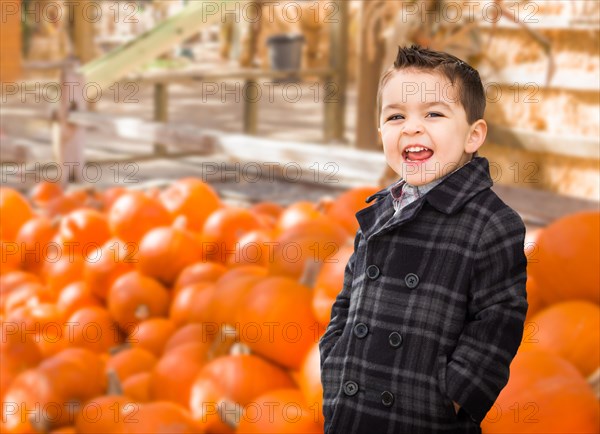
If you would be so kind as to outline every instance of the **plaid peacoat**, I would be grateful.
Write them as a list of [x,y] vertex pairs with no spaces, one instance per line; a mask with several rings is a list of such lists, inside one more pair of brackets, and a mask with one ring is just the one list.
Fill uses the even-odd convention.
[[[508,381],[510,364],[520,344],[528,305],[525,288],[527,279],[524,249],[525,226],[520,216],[493,192],[488,159],[477,156],[395,216],[389,187],[366,199],[368,203],[377,198],[377,202],[355,214],[360,226],[354,241],[354,251],[345,268],[344,284],[333,305],[330,323],[319,342],[324,396],[325,434],[387,434],[482,433],[479,425]],[[454,409],[453,400],[462,405],[457,415]]]

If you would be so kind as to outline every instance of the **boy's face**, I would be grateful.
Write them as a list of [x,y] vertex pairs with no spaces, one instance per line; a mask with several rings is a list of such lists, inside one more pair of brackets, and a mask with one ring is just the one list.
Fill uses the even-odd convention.
[[[472,154],[483,144],[487,131],[487,125],[481,118],[472,125],[468,124],[465,110],[460,104],[457,89],[453,87],[448,79],[440,74],[427,71],[400,70],[395,72],[384,86],[381,96],[382,110],[380,120],[380,130],[386,159],[391,168],[411,185],[423,185],[447,174],[468,162]],[[428,149],[418,151],[419,145]],[[404,152],[414,147],[414,152]]]

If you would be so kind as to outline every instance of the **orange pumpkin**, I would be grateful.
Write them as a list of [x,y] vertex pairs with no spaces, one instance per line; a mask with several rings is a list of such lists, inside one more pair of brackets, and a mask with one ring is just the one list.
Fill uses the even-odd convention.
[[308,262],[316,262],[329,261],[346,242],[348,235],[340,226],[327,217],[322,216],[294,226],[276,238],[273,259],[270,265],[270,274],[286,276],[296,279],[300,278]]
[[77,281],[64,287],[61,291],[56,302],[57,307],[64,318],[71,316],[76,311],[84,307],[98,306],[102,306],[100,300],[93,295],[89,290],[88,286],[82,281]]
[[127,432],[131,434],[146,434],[150,433],[163,434],[170,434],[174,433],[185,434],[203,434],[205,431],[203,424],[196,423],[192,418],[189,412],[185,407],[172,402],[157,401],[143,404],[139,406],[139,410],[131,412],[131,416],[138,422],[127,425]]
[[14,270],[0,276],[0,305],[3,306],[4,298],[10,294],[14,290],[24,283],[36,283],[41,284],[41,278],[33,273],[20,270]]
[[156,228],[148,232],[142,239],[139,248],[139,259],[136,266],[141,273],[154,278],[160,281],[167,286],[171,286],[176,280],[182,270],[188,266],[201,260],[201,252],[199,244],[195,236],[190,232],[184,229],[175,226],[171,227],[162,227]]
[[282,388],[295,388],[294,382],[289,373],[279,366],[269,362],[259,356],[250,354],[242,354],[240,355],[229,355],[216,358],[204,366],[193,381],[190,404],[190,408],[201,408],[205,394],[203,385],[197,389],[196,385],[208,378],[214,380],[227,399],[245,406],[251,403],[258,396],[271,390]]
[[[5,187],[0,187],[0,213],[3,217],[0,227],[0,239],[7,242],[14,241],[21,226],[33,216],[33,212],[26,198],[17,191],[11,188]],[[10,218],[5,217],[10,216]]]
[[284,210],[284,207],[275,202],[265,201],[260,202],[253,205],[249,208],[250,211],[258,214],[267,215],[274,218],[274,219],[278,219]]
[[103,353],[108,351],[111,347],[120,345],[123,341],[116,324],[108,311],[101,307],[86,307],[78,310],[70,316],[65,325],[65,333],[69,338],[69,343],[74,347],[79,347],[88,349],[97,353]]
[[600,314],[600,307],[593,303],[580,300],[574,300],[565,302],[556,303],[542,310],[532,317],[526,325],[522,344],[524,349],[541,349],[556,354],[571,362],[586,378],[600,368]]
[[332,218],[336,221],[347,231],[349,235],[354,236],[359,228],[359,225],[356,219],[355,214],[362,209],[371,206],[365,203],[367,198],[378,191],[378,188],[369,186],[353,188],[343,193],[336,198],[326,212],[326,215]]
[[286,207],[279,215],[275,228],[277,235],[278,235],[296,226],[310,221],[322,217],[323,215],[318,206],[311,202],[307,201],[298,201]]
[[548,352],[537,350],[519,351],[511,364],[511,374],[507,385],[501,392],[497,400],[484,419],[481,426],[484,433],[597,433],[600,425],[600,408],[591,388],[575,367],[560,357]]
[[87,286],[92,294],[102,300],[106,299],[110,288],[116,279],[126,273],[133,270],[137,260],[135,256],[137,250],[137,246],[131,243],[126,243],[117,238],[111,238],[85,262],[84,275],[84,279]]
[[206,282],[200,282],[181,288],[175,296],[172,301],[169,313],[169,318],[179,327],[188,323],[199,322],[204,321],[208,315],[208,311],[216,286],[214,283]]
[[202,261],[190,265],[183,269],[179,275],[174,286],[175,293],[181,288],[191,284],[201,282],[203,281],[214,282],[224,274],[228,270],[225,266],[216,262],[208,262]]
[[534,276],[530,275],[527,278],[526,287],[528,307],[526,318],[527,322],[537,313],[548,305],[544,298],[543,288],[541,288]]
[[205,341],[182,345],[177,347],[166,353],[162,356],[154,368],[150,384],[150,395],[153,400],[164,400],[178,403],[186,407],[188,406],[192,382],[208,359],[211,342]]
[[175,332],[176,328],[175,324],[170,320],[166,318],[151,318],[137,324],[137,326],[130,331],[127,340],[132,346],[146,349],[157,357],[162,356],[167,342]]
[[112,234],[126,242],[134,243],[138,243],[145,234],[150,230],[156,227],[170,225],[172,220],[170,214],[164,207],[161,202],[156,199],[151,198],[139,191],[130,191],[121,195],[112,206],[108,214],[108,220]]
[[130,396],[102,395],[84,403],[79,410],[75,419],[75,427],[78,434],[116,434],[126,432],[129,426],[135,423],[136,419],[134,415],[139,406]]
[[0,268],[0,277],[14,271],[18,271],[23,267],[24,269],[24,264],[21,263],[21,244],[16,242],[7,242],[0,240],[0,250],[2,265]]
[[49,200],[60,197],[64,194],[63,190],[60,184],[56,182],[44,181],[36,184],[30,191],[29,196],[33,203],[38,206],[42,206]]
[[316,410],[316,414],[320,423],[324,422],[322,413],[323,401],[323,390],[321,382],[320,357],[319,345],[316,342],[312,347],[303,361],[298,379],[298,383],[303,394],[308,408],[312,410]]
[[217,194],[211,186],[199,179],[193,178],[185,178],[175,182],[170,186],[161,192],[160,199],[166,209],[170,212],[173,220],[179,216],[185,216],[189,224],[189,230],[199,233],[202,229],[206,220],[211,213],[221,207],[221,202]]
[[57,297],[61,290],[68,285],[72,283],[83,279],[85,264],[85,260],[81,255],[71,254],[66,249],[61,249],[57,261],[47,261],[44,263],[42,273],[44,277],[46,285],[51,292]]
[[167,316],[170,297],[169,293],[165,287],[159,282],[136,271],[131,271],[121,276],[114,281],[109,291],[107,307],[111,315],[123,331],[128,332],[140,322],[153,317],[163,317]]
[[19,256],[22,262],[23,269],[36,273],[40,272],[50,248],[50,244],[53,240],[57,232],[57,226],[49,219],[45,217],[33,217],[21,226],[16,237],[16,241],[19,252]]
[[[189,343],[201,342],[208,340],[213,340],[217,334],[216,326],[213,331],[211,328],[205,326],[205,324],[195,323],[190,323],[178,329],[172,335],[167,342],[164,349],[165,353],[170,351],[178,346]],[[212,331],[212,335],[208,332]]]
[[323,434],[322,425],[319,421],[320,408],[316,407],[309,409],[304,401],[304,397],[298,389],[289,388],[273,390],[257,397],[251,406],[245,408],[236,432],[251,434],[257,434],[270,433],[274,434],[295,433],[308,433]]
[[354,250],[353,243],[348,243],[343,246],[327,261],[323,265],[319,271],[314,287],[314,292],[312,304],[315,316],[321,325],[327,326],[330,320],[331,308],[337,296],[343,287],[345,269],[350,258]]
[[600,262],[600,212],[585,211],[568,215],[555,221],[540,231],[536,241],[537,251],[529,256],[528,271],[536,280],[544,292],[544,297],[550,305],[555,302],[576,299],[584,299],[600,305],[600,270],[598,266]]
[[125,348],[110,357],[106,363],[106,370],[113,370],[117,375],[119,380],[122,382],[133,375],[144,372],[150,372],[157,362],[157,358],[153,354],[148,351],[138,347],[134,347],[132,348]]
[[67,247],[71,247],[75,253],[84,254],[86,257],[99,248],[111,237],[107,219],[105,215],[95,210],[89,209],[81,209],[72,212],[61,219],[58,235],[63,245]]
[[244,308],[237,311],[240,327],[240,335],[241,341],[247,344],[254,352],[282,365],[289,368],[298,369],[313,343],[317,340],[314,333],[318,332],[317,322],[312,312],[312,294],[310,289],[289,278],[281,277],[267,277],[255,284],[242,298],[241,303]]
[[269,263],[273,256],[273,231],[265,229],[257,229],[249,232],[242,236],[235,245],[235,250],[234,254],[228,257],[226,262],[229,267],[233,267],[245,265],[256,265],[268,267]]
[[234,252],[236,248],[236,244],[243,235],[249,232],[263,227],[261,221],[257,218],[255,214],[246,209],[237,207],[228,207],[216,210],[208,217],[203,227],[202,234],[203,251],[205,254],[205,259],[224,263],[231,262],[236,260]]
[[[211,377],[203,377],[195,380],[190,397],[190,407],[192,418],[196,421],[204,424],[208,433],[230,434],[234,433],[234,429],[228,422],[227,417],[236,411],[235,406],[232,413],[228,407],[238,405],[227,400],[226,395],[216,380]],[[218,411],[227,405],[228,413]]]
[[150,392],[151,372],[139,372],[141,373],[134,374],[126,378],[122,383],[123,394],[128,397],[139,403],[150,402]]

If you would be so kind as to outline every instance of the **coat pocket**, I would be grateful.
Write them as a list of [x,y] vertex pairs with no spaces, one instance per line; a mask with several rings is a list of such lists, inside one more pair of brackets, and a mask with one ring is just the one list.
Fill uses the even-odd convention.
[[441,391],[445,407],[449,412],[452,417],[456,418],[457,416],[452,399],[448,396],[446,382],[447,360],[447,356],[444,354],[440,354],[437,359],[437,377],[440,391]]

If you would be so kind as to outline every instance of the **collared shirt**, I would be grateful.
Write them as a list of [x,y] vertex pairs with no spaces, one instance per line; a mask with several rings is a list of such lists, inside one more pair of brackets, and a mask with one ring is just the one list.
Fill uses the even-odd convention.
[[[419,186],[415,186],[408,183],[402,178],[389,189],[393,200],[392,202],[395,210],[395,217],[405,207],[419,198],[423,196],[453,173],[463,167],[463,165],[449,173],[426,184]],[[465,165],[470,163],[474,159],[470,159]]]

